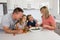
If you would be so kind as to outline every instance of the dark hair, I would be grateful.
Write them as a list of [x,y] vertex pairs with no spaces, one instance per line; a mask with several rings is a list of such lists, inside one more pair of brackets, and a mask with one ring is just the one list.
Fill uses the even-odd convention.
[[13,15],[15,11],[15,13],[20,12],[24,12],[23,9],[22,9],[18,7],[13,10]]
[[48,7],[44,6],[40,8],[40,12],[43,8],[44,9]]
[[27,15],[27,20],[29,20],[29,18],[28,17],[32,15]]

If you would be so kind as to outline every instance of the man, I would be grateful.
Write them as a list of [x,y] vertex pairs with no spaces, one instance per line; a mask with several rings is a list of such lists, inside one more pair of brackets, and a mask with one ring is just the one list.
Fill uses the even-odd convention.
[[21,17],[22,19],[23,14],[23,10],[20,8],[15,8],[12,14],[6,14],[2,19],[2,23],[3,29],[6,33],[10,33],[13,34],[20,32],[16,30],[15,29],[15,24]]

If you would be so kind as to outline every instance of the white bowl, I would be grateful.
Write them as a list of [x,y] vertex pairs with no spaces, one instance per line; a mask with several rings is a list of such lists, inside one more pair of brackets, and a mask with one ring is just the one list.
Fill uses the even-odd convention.
[[[32,32],[40,31],[40,28],[38,27],[31,27],[29,30]],[[39,28],[39,29],[38,30],[38,28]]]

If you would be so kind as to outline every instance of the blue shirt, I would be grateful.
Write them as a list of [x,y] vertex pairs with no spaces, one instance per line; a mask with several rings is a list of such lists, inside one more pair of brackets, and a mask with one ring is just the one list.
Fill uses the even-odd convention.
[[36,25],[36,21],[34,19],[33,22],[29,21],[27,23],[28,28],[30,25],[33,27]]

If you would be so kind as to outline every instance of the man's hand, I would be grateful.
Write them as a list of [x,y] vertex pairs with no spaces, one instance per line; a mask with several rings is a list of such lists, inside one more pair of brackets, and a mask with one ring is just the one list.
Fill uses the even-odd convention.
[[13,34],[15,37],[16,34],[20,34],[24,32],[21,30],[13,30]]
[[4,25],[3,29],[6,33],[13,34],[18,32],[15,30],[8,29],[10,28],[5,26]]

